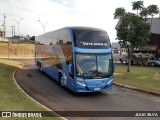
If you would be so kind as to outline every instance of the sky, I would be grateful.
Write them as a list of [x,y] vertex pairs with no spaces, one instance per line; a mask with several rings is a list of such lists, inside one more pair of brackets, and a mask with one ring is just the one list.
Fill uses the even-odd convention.
[[[108,32],[111,42],[116,42],[116,32],[115,27],[117,23],[118,20],[115,20],[113,15],[115,11],[115,9],[119,7],[123,7],[128,11],[134,12],[132,9],[131,2],[133,2],[136,0],[0,0],[0,25],[1,23],[0,29],[3,30],[4,13],[6,17],[5,22],[6,20],[6,36],[11,38],[12,34],[12,27],[10,26],[15,26],[15,34],[18,35],[18,34],[26,36],[26,35],[35,36],[39,35],[44,33],[43,25],[45,25],[45,32],[54,31],[54,30],[68,26],[85,26],[94,27],[106,30]],[[160,6],[160,0],[143,0],[144,2],[144,6],[148,7],[146,6],[153,4],[158,5],[159,8]],[[18,31],[18,26],[17,22],[20,21],[19,24],[19,34]]]

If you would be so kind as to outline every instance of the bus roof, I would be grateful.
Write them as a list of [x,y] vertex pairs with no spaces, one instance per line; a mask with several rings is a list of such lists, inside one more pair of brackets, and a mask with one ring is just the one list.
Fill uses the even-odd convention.
[[70,26],[72,27],[67,27],[72,29],[75,30],[84,30],[97,31],[103,31],[107,32],[105,30],[93,27],[80,26]]

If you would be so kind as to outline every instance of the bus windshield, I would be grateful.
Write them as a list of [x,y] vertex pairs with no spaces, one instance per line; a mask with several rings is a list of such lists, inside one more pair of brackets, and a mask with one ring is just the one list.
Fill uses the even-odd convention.
[[106,78],[112,75],[113,75],[113,73],[112,64],[113,64],[111,59],[112,59],[111,55],[109,54],[96,54],[98,55],[92,54],[83,54],[77,53],[76,56],[76,75],[79,77],[86,79],[97,79]]

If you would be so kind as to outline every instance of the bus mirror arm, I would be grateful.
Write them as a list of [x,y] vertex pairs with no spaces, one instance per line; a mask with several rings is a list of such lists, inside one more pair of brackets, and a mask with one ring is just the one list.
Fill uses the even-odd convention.
[[68,66],[68,73],[71,74],[72,74],[72,64],[68,64],[67,68]]

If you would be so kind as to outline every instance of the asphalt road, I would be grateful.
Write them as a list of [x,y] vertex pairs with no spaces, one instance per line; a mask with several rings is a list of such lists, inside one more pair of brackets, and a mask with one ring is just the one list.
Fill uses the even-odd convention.
[[[20,87],[25,91],[32,97],[41,103],[49,108],[54,111],[160,111],[160,97],[155,96],[134,91],[119,87],[115,86],[112,87],[114,88],[110,91],[98,92],[99,93],[76,94],[66,89],[59,86],[57,82],[55,82],[50,78],[45,75],[45,74],[38,71],[34,64],[34,60],[17,60],[22,62],[26,65],[24,67],[16,72],[15,77]],[[144,117],[142,118],[136,117],[129,118],[103,117],[95,117],[90,117],[85,118],[83,117],[83,119],[98,120],[96,119],[119,120],[149,120],[152,118],[148,118]],[[69,119],[77,119],[81,120],[82,118],[76,118],[66,117]],[[159,120],[160,118],[159,117],[155,117],[151,119],[154,120]]]

